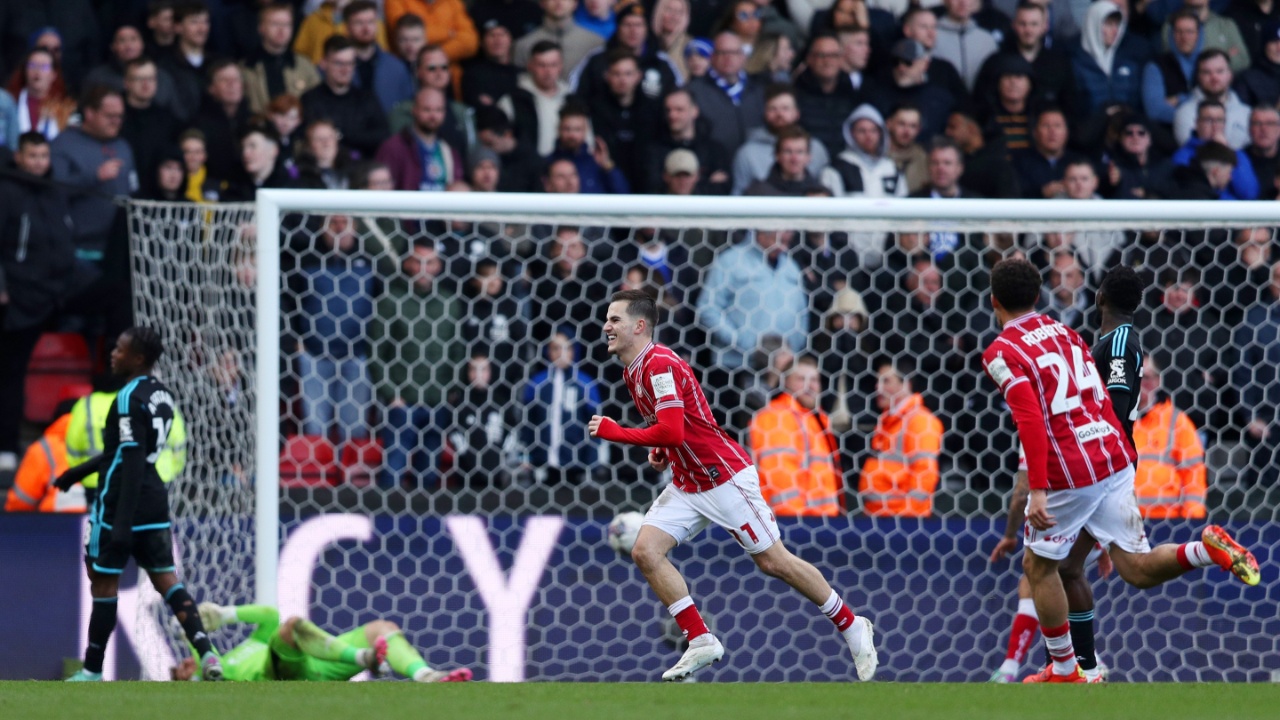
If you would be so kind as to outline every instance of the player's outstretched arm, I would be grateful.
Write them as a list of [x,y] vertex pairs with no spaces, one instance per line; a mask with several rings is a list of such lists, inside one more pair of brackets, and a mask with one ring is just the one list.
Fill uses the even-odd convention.
[[618,443],[651,447],[675,447],[684,443],[684,407],[667,407],[657,411],[657,422],[648,428],[640,429],[624,428],[610,418],[599,416],[593,416],[589,424],[590,436]]
[[990,561],[995,564],[1017,550],[1018,535],[1025,521],[1025,508],[1030,489],[1026,470],[1019,470],[1016,475],[1014,487],[1011,496],[1004,536],[992,551]]
[[90,475],[104,471],[106,467],[105,457],[102,453],[85,462],[64,471],[54,482],[55,487],[64,492],[68,491],[76,484],[81,482]]

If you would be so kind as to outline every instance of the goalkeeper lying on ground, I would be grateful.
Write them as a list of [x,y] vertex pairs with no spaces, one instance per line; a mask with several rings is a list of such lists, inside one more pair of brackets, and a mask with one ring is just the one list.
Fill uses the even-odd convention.
[[[208,632],[233,623],[248,623],[256,626],[248,639],[223,654],[224,680],[251,682],[276,680],[289,681],[346,681],[366,670],[379,674],[386,674],[385,664],[397,673],[419,682],[455,682],[471,680],[472,672],[466,668],[449,671],[435,670],[429,667],[419,652],[410,646],[395,623],[384,620],[373,621],[336,637],[329,634],[308,620],[296,617],[289,618],[282,625],[277,609],[268,606],[252,605],[225,607],[212,603],[201,603],[198,611]],[[172,673],[174,680],[189,680],[199,676],[199,666],[188,656]]]

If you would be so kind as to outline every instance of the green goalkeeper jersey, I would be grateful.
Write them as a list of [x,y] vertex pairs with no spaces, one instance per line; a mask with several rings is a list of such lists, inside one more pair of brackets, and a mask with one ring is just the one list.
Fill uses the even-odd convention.
[[225,653],[221,659],[225,679],[229,681],[248,682],[272,681],[276,679],[271,657],[270,644],[254,637],[250,638]]

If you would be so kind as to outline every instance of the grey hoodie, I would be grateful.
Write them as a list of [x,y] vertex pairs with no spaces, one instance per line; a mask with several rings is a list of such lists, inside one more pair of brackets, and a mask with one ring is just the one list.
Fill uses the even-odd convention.
[[[754,181],[766,179],[775,161],[775,137],[764,127],[758,127],[750,130],[746,141],[738,150],[734,158],[732,195],[741,195]],[[830,162],[830,157],[827,149],[820,140],[812,138],[810,144],[811,159],[807,167],[808,172],[816,178],[820,178]]]
[[[908,194],[907,183],[888,154],[889,140],[882,115],[871,104],[863,104],[856,108],[845,121],[842,127],[842,133],[847,146],[825,171],[821,177],[822,183],[832,189],[836,197],[904,197]],[[880,147],[875,155],[868,154],[858,147],[852,136],[852,128],[855,122],[865,119],[872,121],[880,129],[881,137]]]
[[[71,127],[62,132],[51,144],[51,163],[54,180],[81,189],[81,194],[71,194],[71,217],[76,230],[75,241],[77,256],[87,260],[101,261],[117,209],[113,198],[127,197],[137,189],[138,183],[135,161],[129,143],[120,137],[105,142],[94,138],[77,127]],[[108,160],[113,158],[123,161],[120,170],[114,180],[100,181],[97,176],[99,168]]]

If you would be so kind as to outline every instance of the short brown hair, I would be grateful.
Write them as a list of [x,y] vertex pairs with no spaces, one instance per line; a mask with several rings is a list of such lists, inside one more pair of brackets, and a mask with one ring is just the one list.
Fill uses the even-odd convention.
[[799,125],[790,125],[779,130],[776,137],[774,150],[775,154],[781,151],[783,145],[786,141],[800,139],[804,140],[807,148],[811,139],[811,134]]
[[623,302],[627,303],[626,311],[628,315],[645,320],[651,333],[652,333],[658,322],[658,312],[656,302],[650,294],[642,290],[623,290],[614,293],[610,302]]

